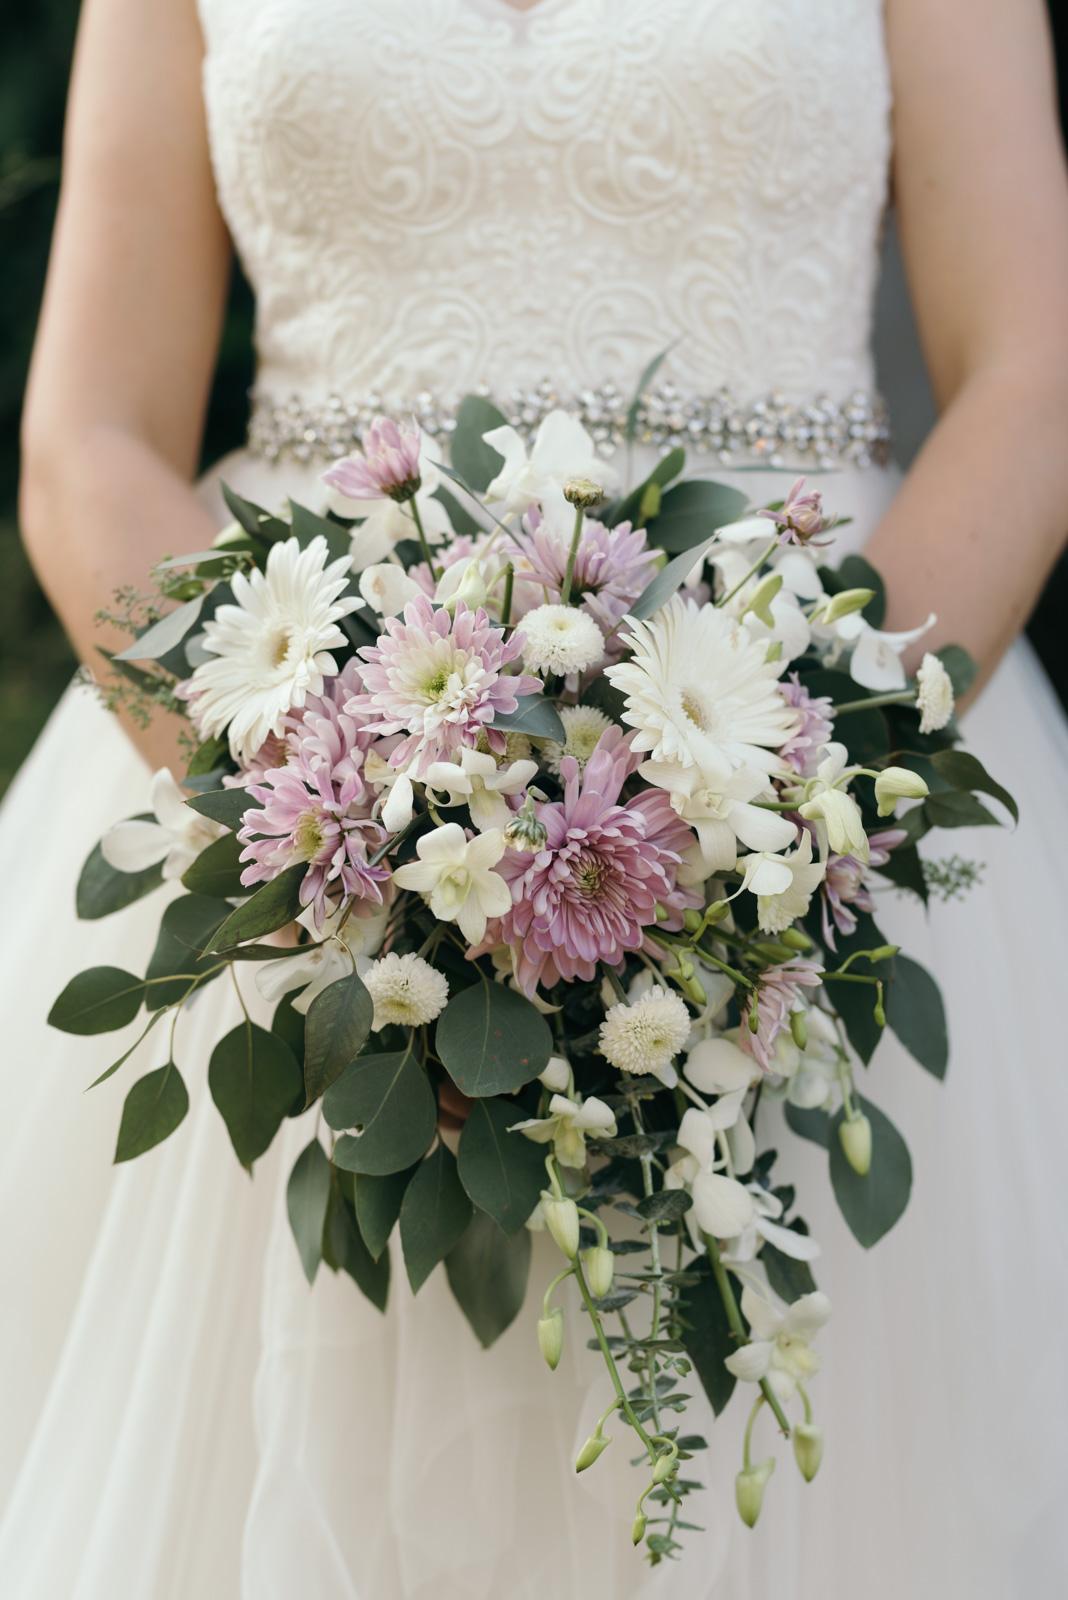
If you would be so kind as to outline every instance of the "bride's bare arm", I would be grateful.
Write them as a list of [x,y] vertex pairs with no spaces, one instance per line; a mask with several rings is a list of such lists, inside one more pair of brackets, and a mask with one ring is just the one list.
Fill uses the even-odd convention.
[[[121,584],[145,589],[149,565],[165,555],[205,548],[215,529],[191,491],[227,285],[230,245],[217,206],[208,152],[200,79],[203,46],[192,0],[86,0],[80,29],[72,84],[59,215],[24,416],[21,513],[24,536],[39,575],[83,662],[101,667],[96,645],[122,646],[93,623],[93,615]],[[172,761],[175,729],[159,718],[149,734],[134,733],[149,761]]]
[[1052,63],[1043,0],[887,0],[886,17],[894,92],[894,191],[906,266],[941,418],[868,550],[889,581],[890,628],[917,624],[933,604],[939,624],[919,650],[955,639],[970,648],[987,676],[1024,623],[1063,542],[1068,525],[1068,191],[1057,123]]

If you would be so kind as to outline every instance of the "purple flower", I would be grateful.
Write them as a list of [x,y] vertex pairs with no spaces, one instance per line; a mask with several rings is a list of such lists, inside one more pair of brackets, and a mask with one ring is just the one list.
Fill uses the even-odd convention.
[[410,430],[399,426],[389,418],[378,416],[369,425],[362,438],[363,457],[347,457],[337,462],[321,474],[322,481],[349,499],[372,500],[388,497],[399,502],[410,500],[421,486],[420,459],[421,434],[417,424]]
[[[566,792],[562,802],[542,803],[535,814],[547,833],[543,847],[535,853],[509,849],[497,869],[511,886],[512,910],[492,922],[481,950],[504,942],[515,950],[517,979],[529,995],[541,984],[550,989],[558,980],[594,979],[599,960],[614,966],[643,943],[642,927],[655,922],[657,900],[675,907],[676,875],[683,847],[693,842],[689,830],[675,818],[669,823],[667,797],[649,795],[618,805],[622,785],[641,760],[618,726],[605,730],[580,779],[576,760],[567,756],[560,764]],[[687,904],[697,902],[683,892]]]
[[[632,604],[654,578],[656,570],[644,530],[633,530],[629,521],[612,528],[588,518],[584,522],[573,574],[571,599],[590,614],[609,643],[608,654],[611,660],[622,654],[623,645],[615,631]],[[516,530],[502,548],[502,554],[515,560],[515,615],[519,617],[534,606],[559,602],[567,565],[572,535],[572,527],[548,523],[535,508],[526,514],[522,530]]]
[[[821,885],[822,909],[822,931],[825,943],[831,951],[836,951],[835,928],[845,937],[851,936],[857,926],[857,917],[851,906],[865,912],[875,912],[875,903],[867,886],[865,865],[852,856],[831,853],[828,859],[825,877]],[[869,836],[869,867],[876,868],[885,865],[891,853],[907,836],[903,829],[889,829]]]
[[388,618],[377,646],[361,648],[364,691],[348,702],[346,712],[359,716],[364,726],[377,735],[407,733],[390,755],[390,765],[409,768],[411,777],[421,777],[435,761],[449,760],[458,749],[477,746],[479,734],[484,732],[492,754],[505,753],[505,733],[492,727],[495,715],[515,712],[520,697],[542,688],[539,679],[527,675],[505,676],[504,668],[522,655],[525,637],[517,631],[506,642],[502,628],[492,626],[485,610],[471,611],[460,601],[454,619],[443,609],[434,610],[429,600],[420,595],[405,608],[403,618]]
[[245,846],[240,859],[250,863],[242,873],[241,882],[248,886],[272,880],[289,867],[302,862],[309,866],[300,888],[300,904],[312,907],[317,928],[322,929],[328,911],[327,898],[355,896],[382,905],[384,885],[390,881],[389,867],[368,865],[368,848],[375,849],[388,837],[383,827],[364,816],[352,816],[331,778],[327,763],[313,765],[302,758],[267,774],[263,784],[251,787],[249,792],[262,808],[246,815],[246,822],[237,836]]
[[819,964],[811,960],[797,959],[768,968],[759,978],[757,1003],[758,1031],[752,1033],[747,1022],[752,1011],[752,1001],[744,1013],[738,1039],[740,1048],[752,1057],[764,1072],[770,1073],[776,1071],[775,1046],[779,1035],[790,1028],[790,1014],[797,1007],[802,987],[818,987],[821,981]]
[[792,673],[788,680],[779,682],[783,698],[799,712],[799,726],[796,732],[778,751],[779,757],[797,773],[806,778],[815,776],[820,749],[833,735],[833,703],[830,697],[812,697],[800,682],[797,673]]
[[802,495],[805,480],[803,476],[794,482],[781,509],[774,511],[764,509],[757,511],[756,516],[774,521],[781,530],[779,544],[826,545],[833,541],[820,539],[819,535],[828,531],[835,524],[836,516],[826,517],[823,511],[820,492],[814,491]]

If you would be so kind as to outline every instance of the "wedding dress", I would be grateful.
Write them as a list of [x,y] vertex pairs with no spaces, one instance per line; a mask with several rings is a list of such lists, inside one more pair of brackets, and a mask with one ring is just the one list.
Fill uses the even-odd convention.
[[[1025,646],[1018,644],[965,722],[969,745],[1021,798],[1020,828],[955,836],[948,845],[987,862],[982,887],[924,915],[888,890],[880,924],[938,975],[948,1001],[953,1061],[940,1086],[886,1037],[864,1086],[909,1138],[917,1180],[904,1220],[869,1257],[837,1218],[821,1152],[765,1117],[759,1143],[777,1145],[823,1253],[815,1271],[835,1307],[811,1395],[828,1441],[821,1475],[808,1487],[783,1451],[756,1531],[743,1528],[732,1505],[743,1405],[716,1422],[698,1397],[688,1426],[709,1436],[684,1562],[649,1569],[628,1540],[638,1483],[624,1437],[581,1479],[570,1467],[607,1395],[581,1314],[568,1304],[565,1361],[550,1375],[536,1352],[536,1301],[555,1267],[551,1246],[537,1240],[528,1306],[491,1352],[478,1349],[438,1270],[414,1300],[396,1260],[386,1316],[324,1268],[309,1292],[285,1221],[284,1180],[314,1121],[291,1121],[250,1180],[239,1168],[204,1083],[209,1045],[236,1020],[236,997],[219,983],[181,1017],[175,1050],[191,1089],[192,1110],[174,1138],[126,1167],[109,1166],[129,1069],[86,1096],[81,1091],[121,1050],[115,1037],[74,1041],[43,1022],[54,994],[90,963],[141,968],[160,911],[159,896],[98,924],[73,920],[73,886],[84,855],[114,820],[146,809],[149,772],[87,690],[70,691],[12,789],[0,822],[5,918],[0,1004],[5,1030],[0,1161],[1,1240],[0,1594],[7,1600],[495,1600],[706,1600],[1042,1600],[1068,1592],[1065,1172],[1068,1078],[1063,1069],[1066,724]],[[741,485],[756,503],[781,496],[795,468],[821,468],[825,501],[851,521],[838,550],[858,547],[894,494],[868,348],[877,238],[887,185],[889,90],[880,0],[543,0],[522,15],[500,0],[201,0],[207,113],[221,201],[258,298],[259,372],[251,448],[226,460],[201,490],[219,510],[218,475],[260,502],[323,502],[317,474],[377,404],[419,417],[446,442],[453,398],[483,384],[525,426],[558,397],[578,407],[607,451],[645,363],[671,345],[646,407],[630,475],[643,476],[663,440],[681,433],[699,470]],[[141,1071],[161,1063],[166,1042],[142,1049]]]

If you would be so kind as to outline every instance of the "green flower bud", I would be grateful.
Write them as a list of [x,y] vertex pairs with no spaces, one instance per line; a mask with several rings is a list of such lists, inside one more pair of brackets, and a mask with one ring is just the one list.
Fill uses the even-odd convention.
[[599,1246],[586,1249],[583,1253],[583,1261],[591,1291],[596,1298],[602,1298],[611,1292],[614,1274],[614,1255],[609,1249]]
[[844,590],[832,597],[826,607],[820,614],[817,620],[829,625],[852,613],[862,610],[874,597],[874,591],[862,588]]
[[561,1357],[563,1346],[563,1311],[558,1307],[554,1307],[548,1316],[539,1319],[537,1326],[538,1340],[542,1355],[551,1370],[555,1370]]
[[799,1050],[805,1050],[808,1040],[808,1034],[807,1023],[804,1012],[797,1009],[790,1014],[790,1026],[792,1037]]
[[675,1473],[677,1465],[677,1456],[670,1452],[659,1456],[655,1463],[652,1476],[654,1484],[662,1484]]
[[730,903],[725,899],[714,903],[705,910],[703,921],[708,926],[713,926],[724,920],[730,912]]
[[648,483],[642,495],[636,526],[643,527],[651,520],[658,516],[661,510],[662,492],[660,485],[653,481]]
[[888,944],[873,949],[866,954],[872,964],[890,959],[899,952],[900,946]]
[[802,1474],[807,1482],[811,1482],[818,1472],[822,1459],[824,1444],[823,1430],[814,1424],[800,1423],[793,1426],[792,1435],[795,1458]]
[[684,912],[683,921],[686,932],[692,935],[697,933],[702,926],[702,917],[694,908],[687,908]]
[[647,1523],[647,1519],[644,1513],[640,1512],[636,1516],[632,1528],[632,1542],[636,1546],[641,1542],[645,1534]]
[[574,1260],[579,1248],[580,1224],[577,1206],[573,1200],[558,1198],[550,1193],[542,1192],[542,1204],[547,1226],[555,1242],[569,1260]]
[[592,509],[603,499],[603,487],[587,479],[575,478],[567,481],[564,485],[563,492],[566,500],[574,506],[587,510]]
[[578,1456],[575,1469],[577,1473],[584,1471],[595,1462],[612,1441],[610,1437],[603,1437],[598,1431],[585,1442]]
[[875,793],[879,816],[884,817],[893,814],[898,798],[921,799],[928,795],[929,790],[925,781],[915,773],[901,767],[891,766],[880,772],[875,781]]
[[770,608],[772,602],[782,588],[783,582],[782,574],[768,574],[758,585],[743,613],[743,619],[751,612],[768,627],[774,626],[774,619]]
[[870,1169],[872,1156],[872,1134],[870,1121],[862,1112],[855,1119],[843,1121],[839,1127],[839,1138],[844,1153],[849,1164],[857,1174],[863,1177],[867,1175]]
[[813,940],[802,930],[795,927],[789,927],[778,935],[780,942],[792,950],[804,952],[813,948]]
[[756,1034],[759,1030],[759,1017],[757,1004],[754,1000],[748,1015],[747,1023],[749,1030],[752,1034]]
[[776,1465],[775,1458],[768,1458],[762,1463],[744,1469],[737,1474],[735,1484],[737,1507],[744,1523],[750,1528],[754,1527],[760,1515],[765,1487]]
[[659,902],[656,902],[654,906],[654,914],[657,922],[662,922],[667,920],[670,915],[668,909]]

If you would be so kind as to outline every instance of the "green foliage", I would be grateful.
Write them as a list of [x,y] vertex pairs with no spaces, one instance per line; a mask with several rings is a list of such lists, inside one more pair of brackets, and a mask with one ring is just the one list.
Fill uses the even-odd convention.
[[227,833],[214,841],[196,857],[181,879],[183,886],[196,894],[223,899],[249,896],[250,890],[241,883],[241,873],[245,869],[239,858],[244,847],[234,833]]
[[125,1026],[135,1018],[145,994],[145,981],[120,969],[108,965],[86,970],[72,978],[53,1005],[48,1018],[49,1025],[71,1034],[92,1035],[116,1030]]
[[185,802],[191,809],[219,823],[235,832],[242,826],[245,813],[250,809],[260,809],[244,787],[227,789],[216,789],[189,797]]
[[668,562],[630,607],[629,614],[640,621],[650,617],[665,604],[685,581],[698,560],[706,554],[716,539],[713,533],[702,542]]
[[398,1220],[405,1192],[418,1167],[418,1163],[402,1171],[379,1176],[361,1173],[354,1175],[355,1211],[362,1236],[373,1259],[377,1260],[381,1255]]
[[483,1348],[489,1348],[514,1320],[523,1305],[531,1261],[531,1243],[529,1231],[522,1227],[510,1238],[485,1211],[476,1209],[461,1237],[445,1257],[445,1267],[451,1290]]
[[322,1256],[323,1234],[331,1191],[331,1166],[328,1156],[317,1138],[313,1138],[297,1158],[287,1183],[287,1210],[290,1224],[308,1283],[314,1281]]
[[[664,493],[658,515],[648,523],[649,542],[673,554],[690,551],[704,542],[721,527],[737,520],[746,508],[747,496],[739,490],[705,479],[695,479],[678,484]],[[775,530],[769,522],[769,544]]]
[[871,1122],[872,1154],[870,1170],[863,1178],[850,1166],[841,1145],[837,1130],[845,1119],[842,1109],[833,1117],[829,1146],[829,1162],[831,1182],[842,1215],[859,1243],[870,1249],[895,1225],[907,1206],[912,1184],[911,1158],[905,1141],[886,1115],[858,1094],[856,1101]]
[[760,1259],[765,1268],[769,1284],[775,1294],[790,1305],[803,1295],[815,1291],[817,1286],[809,1263],[787,1255],[766,1241],[760,1253]]
[[941,993],[935,980],[922,966],[901,953],[894,958],[894,977],[885,994],[885,1011],[888,1025],[918,1063],[940,1080],[946,1076],[949,1052],[948,1027]]
[[469,1197],[511,1237],[518,1233],[537,1204],[542,1188],[546,1185],[545,1148],[518,1134],[509,1133],[509,1128],[522,1119],[522,1112],[514,1101],[492,1098],[476,1099],[462,1133],[458,1151],[459,1176]]
[[382,1313],[386,1308],[391,1272],[390,1256],[387,1250],[376,1260],[370,1253],[361,1235],[352,1206],[347,1196],[335,1188],[328,1211],[327,1222],[324,1232],[324,1258],[333,1269],[346,1271],[367,1299]]
[[[723,1302],[707,1257],[700,1257],[691,1265],[691,1270],[697,1281],[685,1289],[682,1308],[688,1327],[684,1327],[682,1335],[686,1350],[716,1415],[720,1415],[732,1396],[737,1380],[723,1363],[738,1347],[738,1342],[732,1333]],[[739,1290],[735,1281],[736,1299]]]
[[358,1138],[347,1134],[337,1141],[333,1162],[342,1170],[381,1176],[407,1168],[426,1152],[435,1133],[437,1111],[435,1098],[411,1045],[401,1052],[361,1056],[350,1064],[323,1097],[323,1116],[333,1129],[363,1128]]
[[307,1105],[311,1104],[331,1086],[358,1054],[370,1033],[374,1009],[372,1000],[362,980],[355,970],[332,983],[313,1000],[306,1016],[304,1073]]
[[450,459],[454,471],[468,487],[480,493],[484,491],[499,472],[504,458],[482,439],[483,434],[506,424],[506,419],[488,400],[476,395],[468,395],[461,403],[450,445]]
[[248,940],[262,938],[287,926],[295,920],[302,908],[299,891],[307,869],[305,863],[297,863],[266,883],[241,906],[234,911],[220,928],[211,945],[213,951],[222,951]]
[[1012,795],[1003,787],[990,777],[980,761],[968,751],[951,749],[935,752],[931,758],[931,762],[940,777],[955,791],[972,791],[986,794],[998,800],[1011,814],[1016,823],[1019,819],[1018,807]]
[[[162,882],[162,861],[139,872],[128,873],[117,870],[107,862],[98,843],[90,853],[81,871],[76,890],[75,903],[77,916],[83,920],[97,920],[122,909],[156,889]],[[143,814],[134,820],[155,820],[150,814]]]
[[[214,935],[229,915],[231,908],[226,901],[188,893],[172,902],[165,908],[156,945],[146,972],[146,980],[150,980],[145,997],[149,1011],[180,1003],[191,990],[191,978],[204,976],[211,967],[221,965],[216,958],[202,956]],[[174,977],[172,984],[157,980]]]
[[229,1032],[215,1046],[209,1064],[208,1080],[211,1095],[225,1122],[238,1160],[248,1169],[266,1151],[301,1088],[301,1072],[287,1045],[277,1036],[246,1020]]
[[180,1073],[172,1061],[138,1080],[129,1091],[124,1104],[114,1161],[118,1164],[139,1156],[169,1137],[185,1118],[189,1105],[188,1092]]
[[496,713],[492,726],[497,729],[522,733],[533,738],[545,738],[563,742],[566,736],[562,722],[553,702],[541,695],[534,694],[518,698],[517,710],[512,713]]
[[616,526],[623,522],[639,525],[643,503],[648,504],[650,487],[661,490],[681,472],[685,465],[685,450],[678,446],[660,460],[646,479],[624,499],[614,507],[608,521],[611,526]]
[[523,996],[506,986],[484,980],[453,997],[437,1021],[436,1048],[444,1066],[463,1093],[475,1098],[513,1093],[544,1071],[552,1051],[552,1035],[543,1015]]
[[692,1208],[692,1198],[683,1190],[671,1190],[663,1189],[655,1191],[637,1202],[636,1211],[645,1221],[660,1223],[677,1220]]
[[455,1159],[445,1145],[440,1142],[414,1175],[406,1191],[400,1214],[400,1231],[406,1269],[413,1292],[417,1292],[436,1265],[446,1257],[458,1242],[470,1222],[472,1211],[471,1203],[461,1184]]
[[807,1109],[799,1107],[787,1101],[784,1108],[785,1120],[793,1132],[825,1149],[829,1149],[830,1133],[830,1118],[827,1112],[814,1108]]
[[347,528],[328,518],[319,515],[291,500],[290,504],[292,532],[302,550],[307,548],[315,537],[325,538],[330,562],[349,557],[351,536]]

